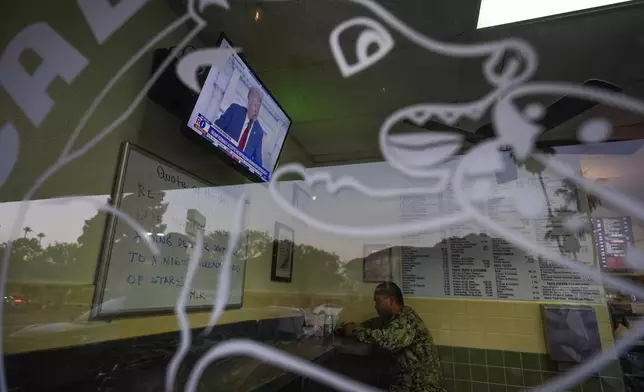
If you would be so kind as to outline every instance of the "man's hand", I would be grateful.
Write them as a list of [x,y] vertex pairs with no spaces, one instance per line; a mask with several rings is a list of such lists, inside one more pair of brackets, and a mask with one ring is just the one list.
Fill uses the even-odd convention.
[[348,336],[349,335],[350,335],[354,332],[357,327],[356,323],[348,323],[344,325],[344,334]]

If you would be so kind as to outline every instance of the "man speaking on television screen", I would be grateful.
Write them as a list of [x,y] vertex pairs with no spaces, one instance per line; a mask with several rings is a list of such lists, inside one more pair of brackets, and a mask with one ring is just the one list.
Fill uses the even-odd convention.
[[258,117],[262,102],[263,97],[260,89],[256,87],[250,87],[248,94],[248,101],[247,108],[235,103],[231,104],[221,116],[215,122],[222,130],[238,142],[238,149],[243,152],[255,162],[259,165],[263,167],[262,158],[262,144],[264,132],[258,120]]

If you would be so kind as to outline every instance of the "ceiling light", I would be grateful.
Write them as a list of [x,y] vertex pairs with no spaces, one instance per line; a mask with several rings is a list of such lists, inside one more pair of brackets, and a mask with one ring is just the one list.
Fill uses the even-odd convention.
[[316,196],[312,196],[312,200],[316,200]]
[[256,10],[254,17],[255,22],[258,22],[259,18],[260,20],[261,14],[259,10],[258,10]]
[[620,3],[624,3],[632,0],[552,0],[530,1],[504,0],[482,0],[479,13],[477,28],[482,28],[506,24],[534,19],[595,8]]

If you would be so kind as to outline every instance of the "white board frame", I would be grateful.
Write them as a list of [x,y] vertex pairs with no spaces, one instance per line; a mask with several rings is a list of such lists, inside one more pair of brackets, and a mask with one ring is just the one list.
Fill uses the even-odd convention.
[[[174,313],[174,304],[170,307],[124,310],[119,312],[101,313],[104,295],[106,287],[114,237],[118,221],[118,217],[108,212],[101,246],[99,258],[94,280],[95,289],[89,317],[89,321],[100,320],[109,320],[121,318],[165,315]],[[135,151],[145,156],[182,173],[196,182],[202,183],[208,187],[215,187],[216,185],[209,181],[203,179],[147,150],[133,144],[126,140],[121,147],[117,169],[111,196],[109,203],[116,208],[120,208],[130,152]],[[240,303],[226,305],[226,310],[233,309],[239,309],[243,307],[245,287],[246,267],[248,249],[244,249],[242,254],[246,255],[243,260],[244,268],[242,279]],[[195,306],[186,306],[186,312],[191,313],[205,312],[212,310],[212,305],[197,305]]]

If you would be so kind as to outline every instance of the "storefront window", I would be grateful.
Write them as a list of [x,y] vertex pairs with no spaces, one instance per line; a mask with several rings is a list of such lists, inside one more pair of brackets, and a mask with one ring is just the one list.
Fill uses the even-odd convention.
[[583,391],[640,391],[644,386],[641,316],[644,312],[643,145],[644,108],[639,33],[644,6],[636,1],[585,4],[576,8],[512,17],[508,7],[492,11],[491,2],[377,2],[372,0],[235,2],[204,0],[68,0],[51,4],[32,0],[2,4],[0,43],[0,231],[2,346],[0,389],[12,391],[98,390],[103,391],[308,390],[511,391],[527,389]]

